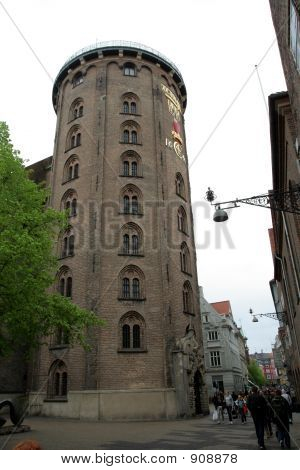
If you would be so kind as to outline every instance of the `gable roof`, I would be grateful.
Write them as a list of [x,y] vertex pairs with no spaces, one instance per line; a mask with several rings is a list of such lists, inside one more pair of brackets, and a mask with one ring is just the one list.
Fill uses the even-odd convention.
[[231,305],[229,300],[224,300],[226,301],[222,301],[209,304],[221,315],[228,316],[232,315]]

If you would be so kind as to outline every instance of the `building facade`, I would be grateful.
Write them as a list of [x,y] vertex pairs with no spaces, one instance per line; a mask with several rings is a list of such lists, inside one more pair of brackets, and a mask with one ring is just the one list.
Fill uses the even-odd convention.
[[[300,14],[300,8],[299,1],[291,0],[270,0],[270,6],[288,91],[274,94],[269,97],[271,144],[272,157],[273,191],[293,191],[299,189],[300,179],[300,111]],[[284,311],[284,323],[280,328],[280,334],[284,345],[291,340],[291,347],[285,351],[289,380],[294,387],[298,401],[300,400],[300,216],[292,213],[273,211],[272,215],[273,219],[275,252],[274,257],[274,281],[271,285],[273,296],[277,301],[276,307]],[[296,203],[297,195],[295,192],[291,197],[292,202]]]
[[54,288],[82,307],[92,310],[106,322],[103,328],[88,332],[90,352],[77,347],[70,348],[64,332],[60,331],[39,352],[31,372],[31,412],[47,415],[109,420],[172,418],[208,412],[207,394],[204,383],[204,367],[194,238],[183,114],[186,106],[186,91],[183,79],[177,67],[159,52],[136,43],[113,41],[92,46],[77,53],[66,62],[58,74],[53,87],[53,103],[57,118],[54,152],[50,177],[51,197],[49,204],[57,210],[68,210],[70,227],[58,236],[57,255],[60,264]]
[[273,353],[264,353],[263,351],[260,353],[255,352],[255,353],[250,355],[250,359],[256,361],[259,366],[260,366],[266,380],[266,385],[276,385],[278,381],[278,376],[277,371],[274,360]]
[[203,342],[204,346],[206,371],[205,378],[209,396],[211,398],[217,390],[223,391],[236,392],[244,391],[248,384],[247,351],[246,339],[245,337],[234,321],[229,301],[218,302],[211,304],[207,302],[204,296],[202,287],[200,287],[200,296],[201,314],[203,329]]

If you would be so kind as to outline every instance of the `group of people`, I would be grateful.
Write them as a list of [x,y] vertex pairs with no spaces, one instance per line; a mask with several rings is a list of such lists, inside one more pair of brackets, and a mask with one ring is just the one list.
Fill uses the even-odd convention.
[[233,417],[240,417],[243,425],[247,422],[247,410],[248,412],[247,403],[247,398],[245,394],[241,392],[239,395],[232,393],[226,392],[224,395],[221,391],[215,393],[212,401],[215,407],[216,414],[215,414],[218,425],[222,421],[220,420],[224,421],[224,412],[226,409],[229,420],[229,424],[233,424]]
[[260,449],[265,449],[264,436],[266,431],[267,438],[273,436],[272,427],[272,423],[274,423],[276,427],[276,436],[280,444],[280,447],[290,449],[291,447],[289,430],[289,426],[292,422],[292,403],[290,395],[283,390],[283,394],[280,389],[260,391],[256,386],[252,387],[252,392],[247,401],[247,405],[251,413],[255,427],[258,443]]
[[260,390],[255,386],[253,386],[250,395],[240,393],[239,395],[228,393],[216,392],[212,400],[215,407],[215,416],[217,419],[217,424],[224,420],[224,410],[227,410],[228,419],[230,424],[233,424],[233,414],[240,418],[244,425],[247,421],[247,415],[249,410],[254,423],[259,449],[265,449],[265,433],[268,438],[273,435],[272,424],[276,425],[276,436],[280,444],[280,447],[290,449],[291,445],[290,440],[289,427],[292,422],[292,402],[291,397],[285,390],[275,389],[270,389]]

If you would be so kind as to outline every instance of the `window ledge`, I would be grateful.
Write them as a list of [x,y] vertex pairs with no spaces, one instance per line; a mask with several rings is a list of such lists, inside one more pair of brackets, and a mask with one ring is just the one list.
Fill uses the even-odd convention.
[[142,213],[138,213],[124,212],[119,212],[119,215],[134,216],[141,217],[145,214]]
[[56,398],[47,398],[42,401],[47,402],[57,402],[64,403],[68,402],[68,399],[66,398],[60,397],[62,398],[58,397],[54,397]]
[[141,146],[142,146],[142,143],[136,142],[137,143],[129,142],[119,141],[120,144],[124,144],[131,145],[136,146],[134,145]]
[[189,237],[189,234],[183,230],[182,230],[178,228],[178,231],[182,233],[188,237]]
[[58,258],[58,260],[66,259],[67,258],[71,258],[75,256],[75,253],[72,254],[66,255],[65,255]]
[[180,198],[186,202],[187,202],[187,199],[183,196],[177,192],[176,191],[176,195],[180,197]]
[[137,175],[127,175],[121,174],[118,176],[122,177],[135,178],[143,178],[143,176]]
[[63,344],[59,345],[55,345],[49,346],[49,350],[51,350],[49,351],[54,350],[69,349],[70,347],[70,345],[68,344]]
[[118,349],[117,353],[144,353],[148,352],[147,349],[139,348],[121,348],[123,349]]
[[71,178],[62,182],[62,186],[63,185],[67,183],[72,182],[80,177],[78,176]]
[[77,145],[76,145],[67,149],[66,149],[64,153],[66,153],[76,148],[81,146],[81,144]]
[[82,115],[75,117],[67,122],[67,124],[69,124],[75,121],[75,120],[80,118],[84,116],[83,113]]
[[184,274],[189,276],[192,277],[193,277],[192,274],[182,269],[183,270],[181,270],[183,274],[184,272]]
[[120,252],[122,253],[118,253],[118,256],[122,256],[135,257],[144,257],[144,254],[138,253],[124,253]]
[[121,301],[127,301],[142,302],[146,300],[146,298],[139,298],[123,297],[118,297],[118,300]]
[[129,113],[124,112],[120,112],[120,115],[127,115],[138,116],[142,116],[142,115],[138,113],[134,113],[128,112]]
[[188,315],[195,316],[195,313],[190,312],[186,311],[183,311],[184,314]]

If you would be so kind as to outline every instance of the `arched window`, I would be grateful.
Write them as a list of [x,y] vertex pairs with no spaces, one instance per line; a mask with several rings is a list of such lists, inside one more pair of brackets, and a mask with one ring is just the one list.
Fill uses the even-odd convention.
[[123,198],[123,204],[124,212],[125,214],[129,214],[130,212],[130,200],[129,196],[125,195]]
[[128,161],[124,161],[123,164],[123,176],[129,176],[129,163]]
[[139,279],[135,278],[132,281],[132,297],[136,299],[140,298],[140,284]]
[[126,92],[128,93],[123,94],[121,98],[122,106],[123,113],[128,114],[138,114],[138,112],[140,108],[140,100],[137,95],[131,92]]
[[136,114],[137,112],[137,107],[136,102],[132,101],[130,104],[130,110],[131,114]]
[[134,256],[141,255],[143,250],[143,233],[141,229],[137,224],[131,222],[124,225],[121,230],[121,240],[120,238],[121,245],[121,249],[120,254]]
[[187,226],[187,218],[186,213],[183,207],[181,206],[178,210],[177,214],[178,226],[178,230],[186,234],[188,233]]
[[133,326],[133,348],[140,348],[141,339],[140,330],[140,325],[136,324],[134,325]]
[[126,324],[122,326],[122,344],[123,348],[130,348],[130,326]]
[[130,350],[134,353],[134,350],[146,350],[146,328],[144,319],[139,313],[135,312],[128,312],[120,319],[119,326],[119,352],[122,352],[122,350]]
[[123,278],[122,283],[122,297],[125,298],[130,298],[130,280],[127,278]]
[[190,253],[187,245],[184,241],[181,245],[180,252],[181,270],[186,273],[191,274],[191,268]]
[[72,298],[72,275],[70,269],[66,266],[64,266],[60,268],[60,269],[57,276],[57,284],[59,293],[63,296]]
[[123,213],[127,214],[138,215],[142,215],[142,194],[138,187],[134,185],[129,184],[122,188],[120,196],[120,202],[121,208],[123,205]]
[[79,177],[79,163],[77,155],[71,155],[66,162],[64,167],[63,176],[63,182],[65,182],[70,181]]
[[79,174],[79,164],[77,163],[76,162],[73,168],[73,178],[78,178]]
[[129,105],[128,101],[124,101],[123,104],[123,112],[127,114],[128,112],[129,114]]
[[65,232],[65,233],[62,240],[62,251],[61,256],[64,257],[73,256],[74,254],[74,244],[75,240],[73,232],[70,229]]
[[139,124],[135,121],[125,121],[121,126],[121,143],[130,144],[134,145],[141,144],[141,129]]
[[65,279],[63,276],[60,280],[59,285],[59,290],[60,294],[64,296],[65,294]]
[[134,65],[135,64],[130,63],[126,63],[123,68],[124,72],[124,75],[129,76],[135,76],[136,74],[136,69]]
[[137,235],[132,235],[132,254],[137,255],[139,252],[139,240]]
[[70,297],[71,299],[72,295],[72,277],[69,276],[67,279],[66,286],[66,297]]
[[51,366],[49,370],[48,377],[48,398],[66,398],[68,391],[68,375],[66,366],[64,362],[60,360],[56,360]]
[[183,198],[184,199],[186,199],[185,186],[183,178],[181,174],[177,172],[175,182],[176,190],[176,194]]
[[137,196],[133,195],[131,201],[132,209],[131,213],[134,214],[138,214],[138,200]]
[[145,278],[143,273],[141,269],[137,266],[129,265],[123,269],[120,273],[119,277],[120,289],[120,299],[127,300],[125,299],[132,300],[145,300]]
[[77,199],[75,198],[73,198],[71,202],[71,212],[70,214],[72,217],[77,215]]
[[131,133],[131,143],[133,144],[137,144],[137,133],[134,129]]
[[137,171],[137,162],[135,161],[134,160],[131,164],[131,176],[135,176],[134,177],[138,176]]
[[189,282],[187,280],[184,284],[183,289],[183,309],[184,313],[186,313],[193,314],[194,310],[193,303],[193,294],[191,286]]
[[130,135],[128,130],[124,130],[123,133],[123,143],[129,143],[129,137]]
[[81,84],[82,82],[83,84],[83,76],[81,72],[78,72],[74,77],[72,81],[73,87],[75,87]]
[[81,145],[82,141],[80,129],[79,125],[74,125],[70,130],[67,137],[66,146],[66,151],[67,151],[73,148]]
[[128,234],[124,234],[123,237],[123,253],[125,254],[129,254],[130,246],[130,239]]
[[136,177],[140,177],[142,176],[141,159],[137,152],[133,151],[129,150],[131,151],[124,152],[121,156],[121,160],[120,175],[123,176]]
[[77,215],[77,194],[75,190],[73,189],[69,189],[64,195],[62,199],[61,205],[61,209],[63,210],[67,210],[68,212],[69,217],[73,217]]
[[72,104],[70,107],[69,114],[69,121],[71,121],[78,118],[83,116],[83,102],[82,98],[77,98]]

